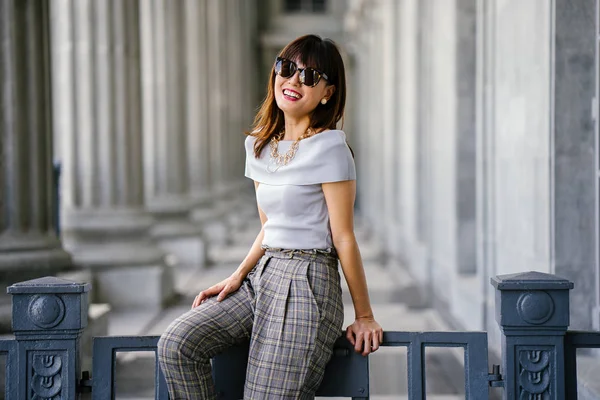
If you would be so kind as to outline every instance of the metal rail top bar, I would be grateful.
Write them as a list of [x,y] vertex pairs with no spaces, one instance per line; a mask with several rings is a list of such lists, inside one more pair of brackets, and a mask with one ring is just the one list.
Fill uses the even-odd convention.
[[471,343],[479,340],[483,337],[487,337],[487,332],[399,332],[393,332],[384,332],[384,337],[381,346],[408,346],[412,343],[417,342],[427,346],[438,347],[452,347],[465,346]]
[[160,336],[103,336],[101,337],[94,337],[93,339],[95,344],[97,342],[115,349],[131,348],[132,349],[146,347],[156,347]]
[[[384,339],[381,346],[409,346],[411,343],[418,342],[428,346],[452,347],[469,345],[471,342],[476,341],[487,335],[486,332],[444,332],[440,331],[424,332],[408,332],[390,331],[384,333]],[[94,341],[102,342],[114,349],[118,349],[122,351],[134,350],[137,348],[152,347],[156,346],[160,337],[158,336],[104,336],[102,337],[95,337]]]
[[580,348],[600,348],[600,332],[569,331],[568,331],[566,336],[568,341],[572,346]]

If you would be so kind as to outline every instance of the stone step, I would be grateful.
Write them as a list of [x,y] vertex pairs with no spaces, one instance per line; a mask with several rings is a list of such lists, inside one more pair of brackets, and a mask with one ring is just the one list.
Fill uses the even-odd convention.
[[121,309],[113,311],[111,316],[110,316],[108,328],[108,335],[114,336],[148,335],[148,331],[153,325],[158,316],[162,314],[163,310],[151,309],[141,309],[134,308],[130,309]]
[[73,270],[59,273],[56,276],[59,278],[68,280],[79,283],[93,283],[92,271],[85,269],[77,269]]
[[93,337],[100,336],[107,336],[109,332],[109,320],[111,312],[111,308],[110,305],[101,303],[94,303],[89,306],[88,315],[88,325],[81,337],[81,371],[92,371],[92,357]]

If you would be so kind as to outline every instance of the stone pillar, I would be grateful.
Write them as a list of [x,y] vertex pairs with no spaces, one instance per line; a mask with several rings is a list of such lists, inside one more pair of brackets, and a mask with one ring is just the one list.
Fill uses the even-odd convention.
[[226,92],[223,83],[225,72],[224,67],[224,53],[226,49],[222,44],[226,35],[225,27],[223,23],[224,17],[224,2],[221,1],[217,2],[209,1],[207,9],[208,13],[207,30],[208,28],[208,74],[209,78],[208,92],[211,100],[209,103],[209,117],[211,156],[210,160],[211,166],[211,182],[218,195],[222,194],[225,177],[224,158],[224,139],[225,125],[224,110],[226,99]]
[[[212,190],[210,164],[211,150],[209,138],[210,134],[208,119],[210,98],[208,92],[210,77],[208,70],[209,59],[208,54],[207,27],[208,22],[207,7],[208,0],[185,0],[184,5],[186,47],[185,48],[186,76],[186,99],[188,112],[186,116],[187,148],[187,171],[189,178],[189,187],[190,195],[193,206],[191,217],[195,224],[202,228],[213,218],[211,206]],[[208,242],[202,235],[202,242],[204,247],[203,264],[207,264]]]
[[396,10],[399,6],[397,2],[388,2],[381,3],[380,9],[382,33],[381,37],[382,50],[381,55],[383,59],[380,68],[380,75],[381,89],[378,96],[381,100],[382,120],[382,137],[379,157],[382,161],[380,188],[379,192],[383,197],[383,206],[380,210],[384,231],[381,237],[385,250],[389,254],[396,254],[398,248],[399,226],[397,214],[399,196],[396,183],[398,179],[399,171],[396,164],[399,157],[399,135],[397,113],[399,87],[398,83],[397,62],[398,40],[397,35]]
[[476,251],[476,140],[476,41],[476,9],[477,5],[476,0],[459,0],[456,5],[457,9],[456,30],[457,38],[456,77],[457,81],[456,88],[457,103],[456,112],[456,178],[457,260],[458,273],[467,275],[476,273],[477,258]]
[[226,27],[226,1],[208,1],[206,10],[207,14],[207,47],[208,95],[210,100],[208,104],[208,124],[210,155],[209,160],[210,164],[211,200],[210,208],[201,212],[195,211],[195,219],[202,218],[208,213],[210,219],[203,224],[203,232],[209,243],[218,246],[227,244],[229,240],[229,229],[225,217],[229,207],[227,199],[229,192],[227,166],[231,161],[227,155],[227,139],[231,134],[225,113],[228,99],[227,86],[226,53],[232,50],[222,44],[227,42],[228,33]]
[[[149,236],[154,221],[144,209],[142,162],[142,140],[140,126],[140,97],[139,16],[138,3],[134,0],[90,1],[58,0],[52,2],[53,11],[52,38],[55,82],[63,89],[54,94],[55,128],[61,135],[61,153],[63,168],[62,198],[63,202],[63,233],[66,247],[72,252],[76,264],[92,271],[95,280],[94,291],[96,301],[107,302],[115,306],[159,306],[173,294],[173,286],[170,268],[165,265],[165,254]],[[131,287],[140,287],[145,289],[132,292]]]
[[54,231],[56,220],[53,189],[52,150],[52,133],[50,97],[48,29],[49,19],[48,3],[31,0],[0,0],[0,74],[0,208],[0,279],[6,283],[60,271],[71,265],[71,257],[63,248]]
[[[141,23],[142,89],[143,130],[144,138],[146,194],[148,208],[158,222],[151,232],[164,249],[175,255],[178,261],[184,264],[202,266],[206,257],[206,251],[200,233],[200,229],[190,221],[190,211],[195,203],[189,193],[187,122],[186,115],[186,78],[184,21],[184,2],[157,0],[140,2]],[[199,110],[189,110],[194,113]]]
[[572,295],[572,315],[571,328],[581,330],[600,329],[600,262],[598,217],[600,213],[599,205],[600,175],[599,106],[598,45],[600,41],[600,27],[591,16],[598,13],[596,0],[580,0],[573,2],[561,0],[555,3],[552,41],[554,45],[553,59],[554,63],[553,108],[551,118],[553,122],[552,159],[551,175],[554,179],[552,192],[554,199],[552,208],[554,233],[552,237],[553,246],[554,272],[574,282],[578,289]]
[[185,0],[185,10],[186,62],[186,97],[187,107],[195,112],[188,112],[186,116],[186,127],[188,147],[187,154],[190,194],[194,202],[199,206],[205,205],[210,199],[211,184],[210,179],[210,158],[211,152],[209,140],[208,111],[210,99],[207,92],[210,79],[208,71],[207,36],[207,0]]
[[249,205],[246,197],[242,195],[242,191],[248,187],[248,179],[244,176],[245,156],[244,143],[245,137],[243,132],[250,127],[243,123],[243,109],[250,106],[245,104],[245,98],[243,94],[249,91],[247,82],[249,81],[246,69],[247,63],[251,63],[251,58],[247,60],[243,57],[244,52],[242,41],[243,17],[241,13],[243,5],[241,0],[226,0],[227,39],[226,68],[226,82],[227,96],[226,107],[228,126],[225,132],[226,140],[225,153],[228,161],[226,182],[227,186],[226,202],[228,209],[226,219],[229,230],[232,234],[242,229],[248,214],[248,208],[256,209],[255,205]]
[[[259,230],[258,215],[255,197],[255,191],[252,181],[244,177],[245,159],[245,150],[243,145],[245,138],[244,132],[250,130],[254,120],[255,112],[259,105],[265,89],[261,79],[240,79],[242,84],[242,93],[239,97],[241,104],[241,127],[236,137],[236,144],[237,152],[238,166],[236,170],[240,181],[239,191],[237,196],[240,200],[242,205],[241,214],[245,223],[252,222],[252,226]],[[246,75],[267,78],[265,71],[258,69],[258,58],[259,50],[257,46],[258,40],[257,29],[258,17],[256,13],[260,12],[255,0],[241,0],[237,9],[240,28],[240,50],[239,57],[244,70],[244,74],[240,74],[240,78]]]
[[418,64],[417,89],[418,93],[417,100],[416,153],[416,183],[415,202],[417,206],[417,232],[413,261],[415,265],[414,272],[420,284],[428,291],[432,282],[431,243],[432,227],[432,210],[431,141],[431,110],[432,90],[431,75],[433,42],[431,33],[433,4],[431,0],[418,1],[418,48],[417,52]]

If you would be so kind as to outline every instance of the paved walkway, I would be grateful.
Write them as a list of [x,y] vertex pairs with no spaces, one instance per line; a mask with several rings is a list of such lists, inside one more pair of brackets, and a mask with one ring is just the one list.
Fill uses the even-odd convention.
[[[183,294],[176,304],[158,313],[134,311],[112,312],[109,321],[109,335],[159,335],[174,318],[188,310],[198,292],[228,276],[237,267],[237,263],[245,256],[258,230],[259,220],[253,219],[244,224],[245,228],[235,235],[232,245],[212,251],[216,264],[212,268],[203,270],[182,267],[177,270],[176,279],[178,292]],[[442,329],[434,312],[426,309],[416,310],[410,309],[403,303],[396,301],[405,297],[411,278],[399,267],[389,268],[381,261],[380,252],[365,230],[358,227],[357,234],[362,253],[375,315],[385,330],[417,331]],[[371,399],[407,399],[406,348],[383,348],[370,357]],[[152,353],[125,353],[120,356],[117,368],[117,399],[154,399],[153,381],[154,365]],[[464,399],[464,378],[456,379],[457,363],[451,349],[431,349],[426,350],[427,398],[441,400]],[[345,316],[345,327],[352,322],[354,313],[347,287],[344,286]]]

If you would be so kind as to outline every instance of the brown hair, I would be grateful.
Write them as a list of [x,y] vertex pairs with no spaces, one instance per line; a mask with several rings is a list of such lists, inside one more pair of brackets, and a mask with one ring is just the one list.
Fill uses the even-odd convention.
[[[338,121],[343,118],[346,98],[346,85],[345,72],[342,58],[336,44],[331,39],[324,39],[313,34],[300,37],[291,42],[280,52],[279,56],[290,60],[299,61],[303,64],[317,69],[325,73],[329,79],[327,85],[334,85],[336,89],[328,102],[324,105],[319,103],[310,116],[310,127],[315,130],[335,129]],[[257,137],[254,147],[254,155],[258,158],[262,150],[268,143],[272,137],[280,133],[284,128],[284,117],[283,113],[276,104],[274,92],[275,73],[272,67],[267,87],[267,94],[254,120],[252,131],[245,134]]]

